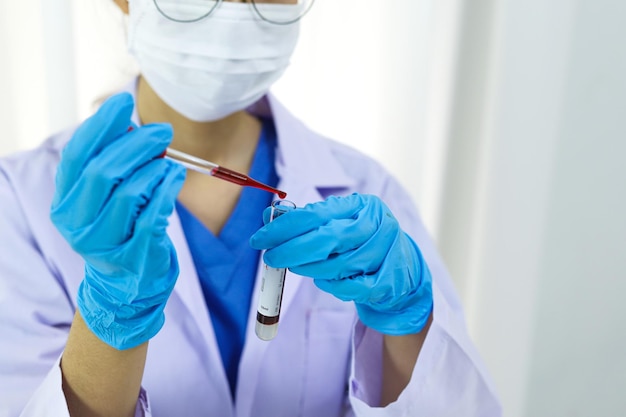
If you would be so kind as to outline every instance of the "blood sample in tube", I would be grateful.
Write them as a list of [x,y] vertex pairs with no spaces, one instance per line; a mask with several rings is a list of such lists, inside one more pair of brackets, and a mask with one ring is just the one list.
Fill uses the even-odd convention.
[[[272,340],[277,334],[280,315],[286,270],[286,268],[274,268],[264,264],[262,272],[262,279],[257,312],[255,332],[260,339],[267,341]],[[272,221],[281,215],[295,208],[295,204],[287,200],[277,200],[272,203],[272,209],[270,219]]]

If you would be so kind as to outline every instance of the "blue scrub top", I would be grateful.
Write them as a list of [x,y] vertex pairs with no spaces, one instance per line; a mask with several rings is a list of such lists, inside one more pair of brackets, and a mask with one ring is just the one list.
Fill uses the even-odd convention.
[[[234,210],[217,237],[178,201],[176,207],[200,281],[202,289],[215,332],[222,360],[229,382],[232,396],[235,397],[239,362],[244,343],[248,314],[260,253],[250,247],[248,242],[251,235],[263,225],[262,216],[263,210],[271,204],[274,196],[270,193],[249,187],[243,187],[240,197]],[[255,179],[274,187],[279,183],[274,164],[276,143],[276,132],[272,119],[262,119],[262,130],[249,175]]]

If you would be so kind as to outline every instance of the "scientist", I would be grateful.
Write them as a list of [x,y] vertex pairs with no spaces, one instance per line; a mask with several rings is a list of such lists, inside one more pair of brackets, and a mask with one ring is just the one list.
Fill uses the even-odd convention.
[[[406,192],[381,166],[359,152],[310,131],[268,92],[287,66],[297,41],[300,20],[312,5],[312,0],[222,1],[182,0],[114,0],[128,17],[128,46],[142,73],[124,90],[112,96],[82,125],[54,136],[35,149],[0,159],[0,228],[4,242],[0,263],[0,416],[216,416],[220,417],[335,416],[500,416],[500,406],[487,373],[468,336],[458,297],[430,238]],[[168,146],[244,173],[287,192],[297,208],[264,225],[262,213],[272,202],[272,194],[238,186],[185,169],[174,161],[159,157]],[[256,338],[254,328],[261,261],[271,266],[288,268],[278,335],[270,343]]]

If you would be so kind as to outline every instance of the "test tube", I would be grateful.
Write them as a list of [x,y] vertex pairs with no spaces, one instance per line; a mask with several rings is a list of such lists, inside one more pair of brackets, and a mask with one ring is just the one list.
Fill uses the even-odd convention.
[[[267,341],[271,340],[277,335],[286,269],[287,268],[272,268],[264,263],[262,273],[262,279],[257,310],[257,314],[255,331],[257,336],[262,340]],[[297,207],[293,202],[286,200],[277,200],[272,203],[272,208],[270,218],[270,222],[285,213]]]

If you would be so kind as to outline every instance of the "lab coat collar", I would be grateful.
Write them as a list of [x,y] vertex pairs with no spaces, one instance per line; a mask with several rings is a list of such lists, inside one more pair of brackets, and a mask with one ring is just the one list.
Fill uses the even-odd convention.
[[[325,189],[343,189],[354,185],[354,179],[348,176],[321,136],[313,132],[301,121],[292,115],[282,103],[273,94],[268,94],[248,109],[250,113],[264,117],[273,117],[277,132],[278,150],[276,157],[276,169],[287,194],[310,187],[309,191]],[[313,199],[304,202],[316,201],[314,195],[307,195]],[[318,199],[321,194],[315,193]]]

